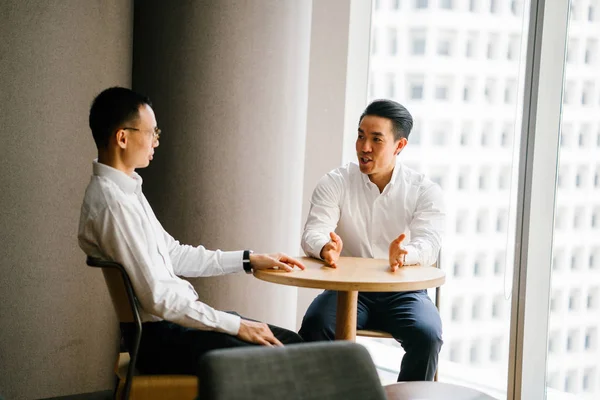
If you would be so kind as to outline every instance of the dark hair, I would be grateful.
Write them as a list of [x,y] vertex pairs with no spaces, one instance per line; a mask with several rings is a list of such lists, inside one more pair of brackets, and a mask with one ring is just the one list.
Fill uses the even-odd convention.
[[359,124],[365,116],[371,115],[389,119],[392,123],[394,134],[394,140],[397,141],[404,137],[408,139],[408,137],[413,126],[413,120],[412,116],[406,108],[395,101],[384,99],[375,100],[368,105],[360,117]]
[[140,106],[145,105],[152,106],[149,98],[126,88],[120,87],[111,87],[101,92],[94,100],[90,108],[89,121],[89,125],[95,142],[98,149],[107,147],[108,145],[110,136],[125,123],[139,117],[139,110]]

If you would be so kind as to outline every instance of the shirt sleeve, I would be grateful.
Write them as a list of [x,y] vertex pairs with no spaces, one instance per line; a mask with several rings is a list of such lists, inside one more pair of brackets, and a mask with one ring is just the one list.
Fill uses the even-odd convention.
[[420,265],[429,266],[434,264],[437,260],[438,255],[441,248],[445,222],[445,218],[443,197],[441,189],[437,184],[431,183],[429,187],[424,188],[417,199],[416,208],[409,226],[410,234],[410,242],[404,247],[408,252],[405,259],[405,265]]
[[340,201],[342,197],[343,190],[343,186],[341,182],[330,174],[328,174],[321,178],[314,190],[312,195],[310,208],[302,237],[301,245],[305,253],[309,256],[320,259],[321,248],[330,241],[329,233],[335,230],[339,221],[340,215]]
[[[98,225],[93,228],[100,248],[106,257],[123,265],[129,276],[140,304],[145,311],[166,320],[188,327],[203,330],[212,330],[237,335],[240,325],[240,317],[217,310],[199,301],[195,292],[189,283],[171,273],[162,256],[153,257],[148,248],[148,243],[154,243],[145,235],[154,234],[152,229],[144,224],[136,213],[123,204],[119,203],[102,211],[92,222]],[[182,262],[186,267],[193,262],[199,269],[205,263],[217,260],[224,265],[224,271],[227,267],[227,263],[233,264],[233,255],[214,252],[209,255],[205,249],[186,248],[175,251],[176,256],[186,260]],[[170,246],[175,246],[172,242]]]
[[216,276],[243,271],[243,251],[234,251],[224,252],[220,250],[213,251],[207,250],[202,246],[196,246],[182,245],[163,229],[164,237],[169,253],[175,274],[179,276],[191,277]]

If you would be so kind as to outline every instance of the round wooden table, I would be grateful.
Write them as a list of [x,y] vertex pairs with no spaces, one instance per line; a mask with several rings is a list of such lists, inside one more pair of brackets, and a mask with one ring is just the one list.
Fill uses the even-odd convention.
[[429,400],[445,400],[449,399],[458,400],[495,400],[495,398],[479,391],[471,388],[446,383],[436,382],[401,382],[385,386],[383,386],[388,400],[412,400],[416,399]]
[[356,337],[356,325],[358,292],[390,292],[411,291],[437,287],[445,283],[445,273],[436,267],[409,266],[399,268],[396,272],[392,272],[387,259],[379,259],[348,257],[340,257],[337,268],[332,268],[325,266],[323,261],[308,257],[300,257],[301,262],[307,267],[304,271],[297,269],[291,272],[276,270],[254,270],[254,277],[269,282],[292,286],[334,290],[338,291],[337,302],[336,333],[336,339],[354,341]]

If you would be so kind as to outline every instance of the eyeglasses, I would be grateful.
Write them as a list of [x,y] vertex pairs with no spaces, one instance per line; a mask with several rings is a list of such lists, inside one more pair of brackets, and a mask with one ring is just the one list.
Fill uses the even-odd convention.
[[129,127],[124,127],[120,129],[129,130],[139,131],[145,133],[151,133],[153,136],[153,140],[159,140],[160,135],[162,130],[157,127],[152,132],[144,131],[143,131],[137,128]]

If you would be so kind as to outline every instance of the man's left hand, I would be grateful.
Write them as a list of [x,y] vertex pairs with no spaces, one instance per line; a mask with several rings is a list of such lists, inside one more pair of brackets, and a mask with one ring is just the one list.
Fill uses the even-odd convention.
[[391,271],[394,272],[400,267],[403,266],[406,254],[408,254],[408,251],[402,248],[401,245],[406,236],[404,233],[398,236],[390,245],[389,250],[389,262],[391,267]]
[[287,272],[291,272],[295,265],[303,271],[306,267],[299,261],[282,253],[276,253],[274,254],[250,254],[250,263],[253,269],[263,270],[264,269],[271,269],[275,267],[279,269]]

